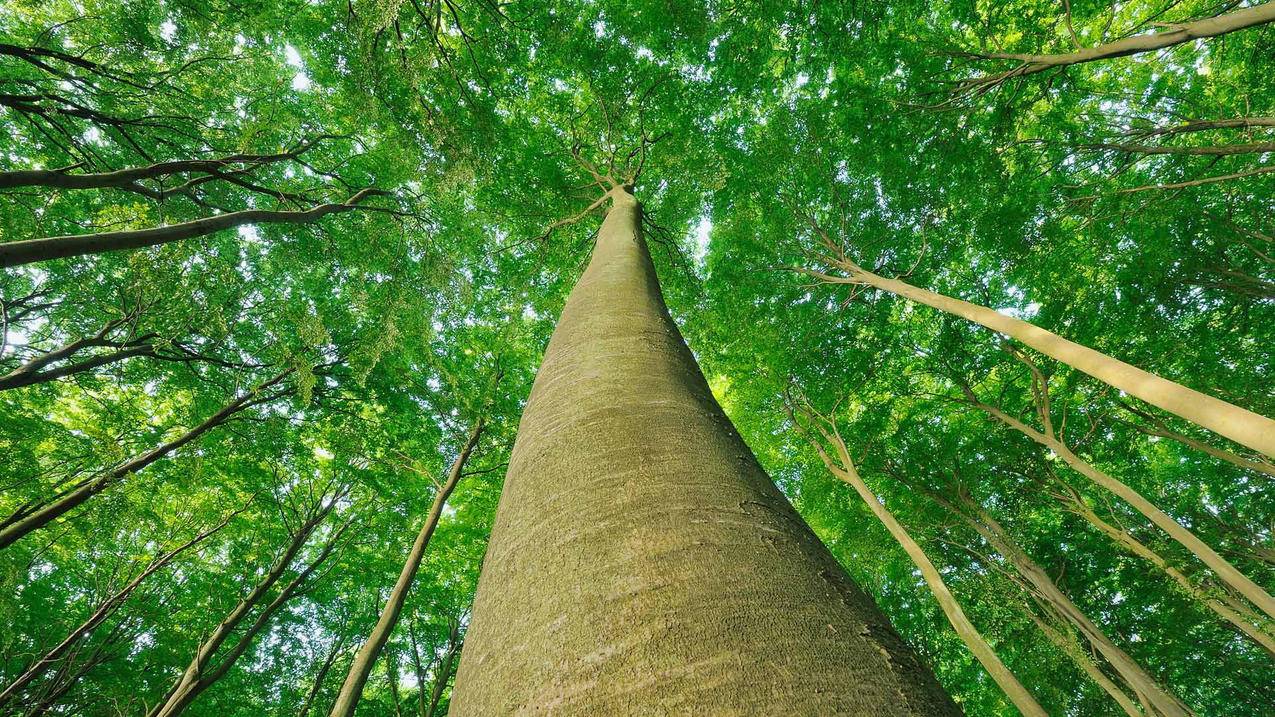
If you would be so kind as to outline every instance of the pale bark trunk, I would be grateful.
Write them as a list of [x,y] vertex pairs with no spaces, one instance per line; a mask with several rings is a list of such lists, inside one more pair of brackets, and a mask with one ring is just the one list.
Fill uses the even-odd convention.
[[869,598],[849,578],[772,483],[721,410],[666,309],[640,227],[640,207],[628,190],[616,187],[589,266],[568,299],[525,408],[486,556],[448,712],[456,717],[515,713],[582,714],[656,713],[954,715],[959,711]]
[[1275,637],[1264,630],[1260,625],[1260,617],[1241,606],[1230,605],[1197,586],[1185,575],[1152,549],[1127,532],[1105,521],[1069,486],[1064,486],[1064,493],[1058,496],[1068,510],[1082,517],[1094,527],[1131,553],[1149,562],[1170,577],[1186,595],[1197,600],[1223,619],[1229,622],[1264,649],[1270,656],[1275,657]]
[[[1102,381],[1111,386],[1250,448],[1275,457],[1275,421],[1239,407],[1193,390],[1071,341],[1026,322],[984,307],[919,288],[898,280],[886,278],[866,270],[849,260],[837,259],[836,264],[847,271],[848,277],[838,277],[816,272],[807,272],[827,282],[865,285],[880,289],[966,319],[1019,341],[1037,351]],[[1275,13],[1275,1],[1267,6]]]
[[1237,569],[1193,533],[1132,488],[1080,458],[1067,445],[1057,438],[1039,431],[994,407],[980,402],[973,404],[1008,426],[1021,432],[1052,451],[1072,468],[1103,488],[1119,497],[1189,550],[1226,583],[1263,611],[1269,617],[1275,620],[1275,598]]
[[1049,717],[1034,697],[1002,662],[991,647],[964,613],[960,605],[950,591],[938,570],[918,544],[885,506],[861,477],[845,443],[835,428],[828,430],[817,424],[816,428],[837,452],[837,458],[833,458],[815,436],[808,437],[831,474],[851,486],[871,511],[901,546],[919,570],[946,617],[962,641],[1023,716]]
[[0,531],[0,549],[5,548],[28,534],[45,526],[128,476],[145,468],[225,422],[237,413],[251,406],[264,402],[260,394],[281,382],[291,373],[293,369],[287,369],[248,392],[231,401],[215,414],[179,436],[96,477],[83,482],[73,490],[11,522],[7,521]]
[[418,534],[405,563],[374,628],[354,659],[343,685],[330,713],[330,717],[349,717],[353,715],[375,661],[394,629],[427,547],[440,519],[443,507],[462,476],[466,462],[477,445],[483,430],[485,419],[480,417],[476,421],[460,453],[451,465],[446,481],[438,489],[427,517]]
[[1112,667],[1117,671],[1152,714],[1162,717],[1193,717],[1194,712],[1160,684],[1130,656],[1120,648],[1077,606],[1057,587],[1052,578],[1021,549],[1005,529],[992,516],[971,500],[962,497],[961,504],[964,509],[955,511],[998,552],[1008,560],[1038,598],[1048,603],[1062,616],[1077,628]]
[[[1052,642],[1071,658],[1102,690],[1116,702],[1128,717],[1145,717],[1139,706],[1114,682],[1104,674],[1097,664],[1084,652],[1068,629],[1067,635],[1032,612],[1029,606],[1026,613],[1045,635]],[[1047,608],[1054,614],[1063,619],[1054,609]]]
[[1175,125],[1169,125],[1146,130],[1132,130],[1127,133],[1132,136],[1145,137],[1162,136],[1222,129],[1244,129],[1256,127],[1275,127],[1275,117],[1242,117],[1216,120],[1194,120]]
[[1143,145],[1119,143],[1099,143],[1079,145],[1086,149],[1095,149],[1147,155],[1227,156],[1242,154],[1263,153],[1275,152],[1275,142],[1259,142],[1235,145],[1191,146]]
[[1152,423],[1152,427],[1130,422],[1137,430],[1148,435],[1171,439],[1243,469],[1262,473],[1275,478],[1275,466],[1260,459],[1247,458],[1227,450],[1221,449],[1172,430],[1160,418],[1121,401],[1121,406],[1126,410]]
[[988,59],[1018,60],[1024,64],[1015,69],[969,81],[969,85],[981,85],[1000,79],[1025,76],[1056,68],[1121,57],[1162,49],[1197,40],[1219,36],[1275,21],[1275,3],[1268,2],[1226,14],[1186,23],[1178,24],[1162,32],[1130,37],[1093,47],[1079,49],[1073,52],[1047,55],[992,53],[978,55]]

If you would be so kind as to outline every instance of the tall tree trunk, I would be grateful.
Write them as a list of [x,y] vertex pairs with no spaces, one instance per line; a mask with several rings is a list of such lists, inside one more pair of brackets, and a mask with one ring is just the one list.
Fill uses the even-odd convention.
[[812,407],[807,412],[823,439],[831,445],[836,454],[835,459],[815,436],[807,434],[790,409],[789,418],[815,448],[827,468],[834,476],[851,486],[872,512],[905,551],[919,570],[947,619],[962,641],[1023,716],[1048,717],[1045,711],[1011,671],[1002,662],[991,647],[974,626],[948,588],[940,573],[921,547],[887,508],[861,477],[845,443],[831,418],[815,414]]
[[1275,657],[1275,637],[1261,628],[1261,618],[1242,604],[1211,595],[1209,591],[1196,585],[1183,573],[1176,568],[1167,560],[1128,532],[1102,519],[1075,489],[1059,479],[1062,490],[1055,494],[1066,509],[1085,519],[1089,523],[1129,552],[1149,562],[1173,580],[1186,595],[1197,600],[1223,619],[1229,622],[1264,649],[1270,656]]
[[532,711],[568,714],[668,713],[954,715],[959,711],[865,593],[858,588],[772,483],[719,407],[663,302],[656,274],[641,233],[641,207],[626,187],[616,187],[589,266],[568,299],[522,417],[482,572],[449,711],[458,717]]
[[271,388],[285,379],[294,370],[289,368],[260,384],[254,389],[232,400],[216,413],[177,437],[158,446],[147,452],[80,484],[69,492],[11,522],[7,521],[0,531],[0,549],[7,547],[29,533],[39,529],[130,475],[143,469],[185,445],[196,440],[205,433],[222,424],[241,411],[277,398],[287,393],[287,389],[269,392]]
[[1222,35],[1275,21],[1275,3],[1267,2],[1225,14],[1190,22],[1172,25],[1165,31],[1128,37],[1094,47],[1082,48],[1066,53],[1041,55],[1002,53],[978,53],[975,58],[1017,60],[1022,64],[1010,70],[981,76],[965,81],[958,86],[957,93],[983,92],[1011,78],[1026,76],[1057,68],[1154,51],[1193,41]]
[[1043,568],[1030,558],[998,521],[966,495],[958,494],[957,505],[942,501],[978,533],[991,546],[1011,563],[1027,588],[1039,599],[1048,604],[1083,634],[1098,652],[1123,678],[1147,709],[1149,717],[1193,717],[1193,711],[1166,689],[1138,663],[1118,646],[1077,606],[1067,597]]
[[171,225],[143,229],[114,231],[83,235],[59,236],[0,243],[0,268],[20,265],[60,258],[155,246],[184,239],[202,236],[245,225],[267,223],[313,223],[330,214],[349,212],[358,209],[360,203],[369,197],[386,194],[381,190],[365,189],[356,193],[343,203],[325,203],[303,210],[274,210],[248,209]]
[[330,713],[330,717],[352,717],[377,657],[393,631],[433,533],[436,528],[444,506],[463,474],[465,465],[480,439],[486,420],[480,416],[475,422],[461,451],[452,464],[445,483],[438,487],[429,513],[416,538],[405,563],[374,628],[354,659],[343,685]]
[[994,407],[971,397],[970,403],[1006,425],[1021,432],[1052,451],[1069,466],[1096,484],[1119,497],[1191,552],[1218,575],[1220,579],[1258,607],[1270,618],[1275,619],[1275,598],[1241,572],[1188,529],[1133,488],[1082,459],[1047,425],[1044,433]]
[[1161,418],[1122,401],[1118,401],[1119,405],[1127,411],[1142,418],[1152,425],[1148,426],[1134,421],[1127,422],[1137,430],[1148,435],[1171,439],[1243,469],[1261,473],[1269,477],[1275,477],[1275,465],[1262,459],[1245,457],[1228,450],[1221,449],[1172,430]]
[[[1153,405],[1266,455],[1275,456],[1275,421],[1234,405],[1198,392],[1066,339],[1039,327],[988,308],[919,288],[896,279],[887,278],[868,271],[844,256],[829,259],[848,274],[843,277],[812,271],[805,272],[826,282],[871,286],[969,320],[1019,341],[1037,351]],[[824,234],[824,241],[835,250],[833,242]],[[1275,11],[1275,3],[1270,3],[1271,10]]]

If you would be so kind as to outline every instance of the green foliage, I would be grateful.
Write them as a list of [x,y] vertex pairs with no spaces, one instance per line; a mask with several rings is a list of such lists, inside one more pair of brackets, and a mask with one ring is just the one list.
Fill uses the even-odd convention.
[[[1145,54],[1071,66],[1006,82],[987,94],[953,94],[951,83],[1015,66],[985,54],[1066,52],[1235,9],[1220,2],[998,2],[874,3],[676,2],[52,1],[0,6],[0,44],[28,52],[0,51],[0,173],[50,168],[84,175],[186,160],[304,151],[277,161],[230,164],[227,177],[185,172],[127,188],[0,187],[0,241],[155,227],[246,209],[301,209],[373,187],[385,192],[365,208],[304,224],[256,224],[143,249],[46,261],[0,273],[4,326],[0,376],[74,342],[93,338],[47,370],[135,349],[134,354],[0,393],[0,513],[14,515],[173,439],[285,368],[285,394],[251,407],[0,552],[0,681],[7,685],[162,552],[229,518],[225,526],[148,579],[56,669],[20,696],[25,710],[88,715],[144,712],[162,698],[198,646],[286,546],[293,503],[347,486],[323,531],[352,520],[348,538],[225,676],[190,707],[190,714],[296,715],[318,681],[310,714],[324,714],[395,578],[441,478],[480,412],[491,426],[446,512],[389,647],[404,711],[430,690],[454,620],[465,622],[519,414],[557,315],[588,254],[597,213],[544,235],[547,227],[586,208],[599,192],[580,160],[618,172],[642,164],[636,186],[667,300],[722,404],[775,480],[971,716],[1016,714],[952,631],[905,554],[791,428],[782,404],[790,384],[835,415],[867,481],[922,543],[979,629],[1051,714],[1117,715],[1116,705],[1030,620],[1031,600],[984,554],[976,536],[902,479],[939,489],[954,472],[1089,616],[1199,715],[1260,715],[1272,705],[1271,658],[1158,573],[1066,510],[1041,487],[1057,476],[1203,587],[1215,585],[1205,567],[1129,508],[1098,492],[1037,446],[958,400],[966,383],[1013,415],[1033,415],[1025,370],[991,333],[882,292],[819,284],[789,269],[815,266],[821,247],[807,219],[823,227],[863,267],[1015,315],[1112,356],[1267,416],[1274,414],[1275,278],[1272,267],[1275,173],[1166,189],[1147,189],[1267,168],[1273,152],[1143,154],[1128,145],[1195,149],[1275,141],[1272,125],[1185,131],[1193,121],[1275,116],[1275,27],[1263,26]],[[1037,356],[1077,453],[1138,489],[1268,589],[1273,588],[1271,478],[1139,429],[1153,426],[1101,383]],[[384,666],[374,672],[359,714],[396,713]],[[1153,411],[1172,431],[1239,453],[1219,438]]]

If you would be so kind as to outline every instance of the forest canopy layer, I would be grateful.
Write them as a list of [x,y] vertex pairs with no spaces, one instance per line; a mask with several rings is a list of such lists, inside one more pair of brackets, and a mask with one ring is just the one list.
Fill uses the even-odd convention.
[[966,715],[1264,716],[1275,697],[1275,317],[1275,3],[1238,0],[832,2],[580,0],[10,0],[0,4],[0,715],[440,715],[448,713],[504,479],[538,367],[611,207],[631,207],[673,319],[715,399],[775,484]]

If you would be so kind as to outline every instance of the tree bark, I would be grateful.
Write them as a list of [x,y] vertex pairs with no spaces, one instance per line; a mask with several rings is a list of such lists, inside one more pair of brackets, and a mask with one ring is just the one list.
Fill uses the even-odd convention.
[[28,534],[43,527],[126,477],[143,469],[223,423],[240,411],[278,397],[275,393],[264,400],[260,394],[282,381],[293,371],[289,368],[260,384],[255,389],[236,398],[201,423],[185,431],[182,435],[93,478],[82,483],[73,490],[17,520],[7,523],[0,531],[0,549],[7,547]]
[[1196,40],[1219,36],[1275,21],[1275,3],[1267,2],[1226,14],[1191,22],[1174,25],[1166,31],[1124,38],[1116,41],[1067,53],[1038,55],[1005,53],[980,53],[974,56],[983,59],[1017,60],[1023,64],[1010,70],[980,76],[965,82],[958,88],[958,92],[984,91],[1009,79],[1027,76],[1056,68],[1121,57],[1167,48]]
[[1133,422],[1129,423],[1137,430],[1148,435],[1171,439],[1243,469],[1262,473],[1270,477],[1275,477],[1275,465],[1259,459],[1248,458],[1227,450],[1221,449],[1172,430],[1167,424],[1156,416],[1120,401],[1121,408],[1152,423],[1152,428]]
[[1199,146],[1170,146],[1115,143],[1097,143],[1079,145],[1085,149],[1105,150],[1126,153],[1148,155],[1224,156],[1244,154],[1275,152],[1275,142],[1270,141],[1233,145]]
[[[807,439],[815,448],[826,467],[835,477],[851,486],[871,511],[905,551],[919,570],[947,619],[962,641],[1024,717],[1048,717],[1047,713],[1011,671],[1007,668],[968,618],[948,588],[940,573],[921,547],[887,508],[861,477],[845,443],[834,425],[829,429],[822,424],[833,421],[820,416],[810,415],[823,439],[832,445],[836,458],[829,454],[822,443],[815,436],[807,435]],[[789,417],[801,433],[805,431],[790,410]]]
[[0,268],[21,265],[60,258],[155,246],[179,240],[201,236],[249,224],[266,223],[310,223],[330,214],[356,210],[361,202],[371,196],[385,193],[375,189],[364,189],[351,196],[346,202],[321,204],[306,210],[282,211],[254,209],[233,212],[172,225],[136,230],[126,230],[83,235],[69,235],[0,243]]
[[134,357],[154,355],[154,347],[149,344],[140,344],[121,348],[115,351],[99,354],[79,362],[71,363],[46,371],[28,371],[26,365],[0,377],[0,391],[14,389],[48,382],[89,371]]
[[1255,127],[1275,127],[1275,117],[1241,117],[1215,120],[1194,120],[1175,125],[1169,125],[1143,130],[1131,130],[1127,134],[1131,136],[1142,137],[1164,136],[1221,129],[1245,129]]
[[[273,154],[237,154],[211,159],[182,160],[159,162],[150,165],[96,173],[74,174],[68,169],[53,169],[21,170],[0,172],[0,189],[37,186],[71,190],[112,188],[136,192],[140,181],[187,173],[215,173],[232,170],[231,165],[245,165],[255,167],[298,158],[320,140],[330,136],[324,135],[300,145],[295,149]],[[142,191],[146,194],[154,193],[163,196],[163,190]]]
[[378,655],[388,640],[397,622],[429,542],[436,528],[446,502],[462,476],[466,462],[477,445],[485,425],[485,419],[480,417],[475,422],[461,451],[450,467],[446,481],[438,488],[428,515],[418,534],[405,563],[374,628],[352,662],[350,669],[330,713],[330,717],[349,717],[353,715]]
[[[840,277],[813,271],[803,272],[827,282],[871,286],[969,320],[1019,341],[1037,351],[1153,405],[1266,455],[1275,456],[1275,421],[1221,400],[1203,394],[1061,337],[1037,326],[984,307],[916,287],[899,280],[880,276],[845,258],[832,258],[831,262],[845,270],[848,276]],[[1267,6],[1275,12],[1275,1]],[[825,234],[825,242],[832,244]]]
[[641,713],[954,715],[960,712],[870,599],[854,584],[763,471],[718,405],[668,312],[641,231],[641,207],[626,187],[616,186],[590,264],[568,299],[524,411],[481,576],[448,713],[458,717],[538,711],[551,714],[626,714]]

